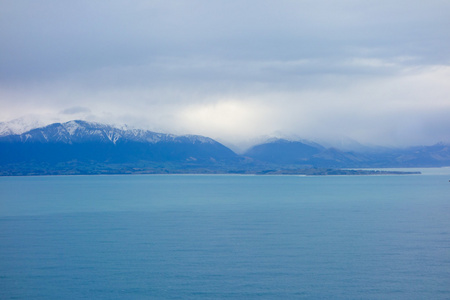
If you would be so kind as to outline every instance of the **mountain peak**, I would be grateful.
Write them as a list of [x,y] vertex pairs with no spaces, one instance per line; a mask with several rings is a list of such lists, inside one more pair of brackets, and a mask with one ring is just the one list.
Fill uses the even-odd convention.
[[83,127],[85,128],[87,126],[83,126],[86,122],[79,120],[74,120],[62,124],[63,126],[67,131],[70,135],[74,135],[75,132],[79,129]]

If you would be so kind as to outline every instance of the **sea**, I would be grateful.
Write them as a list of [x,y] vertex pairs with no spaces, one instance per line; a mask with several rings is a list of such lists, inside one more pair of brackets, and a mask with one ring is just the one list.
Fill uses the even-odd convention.
[[450,299],[450,168],[422,170],[422,175],[342,176],[249,176],[227,175],[139,175],[0,177],[0,299]]

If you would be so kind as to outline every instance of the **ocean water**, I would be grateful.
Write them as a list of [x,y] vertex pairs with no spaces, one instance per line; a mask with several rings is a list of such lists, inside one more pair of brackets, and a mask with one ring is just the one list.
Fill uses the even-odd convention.
[[450,299],[450,173],[437,175],[304,177],[300,176],[178,176],[174,175],[102,176],[0,177],[0,299]]

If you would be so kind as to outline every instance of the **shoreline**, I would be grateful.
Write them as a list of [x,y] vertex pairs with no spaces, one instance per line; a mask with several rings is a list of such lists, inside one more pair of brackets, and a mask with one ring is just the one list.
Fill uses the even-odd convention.
[[7,171],[1,174],[0,177],[31,177],[54,176],[92,176],[137,175],[210,175],[247,176],[375,176],[398,175],[423,175],[421,171],[380,170],[374,169],[342,169],[320,168],[311,168],[307,169],[290,169],[250,170],[230,170],[226,171],[212,170],[147,170],[132,171],[126,170],[121,171],[117,170],[102,170],[86,172],[79,170],[55,170],[41,171],[35,170],[27,172],[21,172]]

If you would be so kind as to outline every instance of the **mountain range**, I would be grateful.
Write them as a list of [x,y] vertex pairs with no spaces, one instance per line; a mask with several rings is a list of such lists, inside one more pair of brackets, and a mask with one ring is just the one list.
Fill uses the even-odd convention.
[[112,163],[129,163],[143,160],[155,162],[184,162],[195,161],[199,162],[210,161],[229,161],[238,158],[235,153],[221,144],[207,137],[192,135],[178,136],[136,129],[121,129],[103,124],[77,120],[64,123],[56,123],[40,128],[33,129],[21,134],[0,136],[0,163],[43,162],[59,163],[69,161]]
[[291,141],[283,139],[275,139],[248,149],[244,154],[238,155],[222,144],[210,138],[197,135],[187,135],[179,136],[138,129],[121,128],[98,123],[76,120],[63,123],[55,123],[47,126],[20,130],[20,126],[16,126],[16,131],[7,130],[8,123],[0,123],[0,175],[61,174],[138,173],[273,173],[283,170],[289,173],[293,170],[301,170],[323,168],[371,168],[394,167],[433,167],[450,166],[450,146],[442,143],[431,146],[420,146],[401,149],[365,147],[363,151],[348,151],[326,147],[310,141]]
[[362,151],[344,151],[334,148],[325,148],[324,146],[314,143],[302,141],[291,141],[280,139],[270,142],[255,146],[248,150],[244,155],[248,156],[263,162],[286,166],[291,165],[309,167],[357,168],[359,168],[422,167],[441,167],[450,165],[450,146],[441,142],[432,146],[420,146],[405,148],[395,148],[367,147]]

